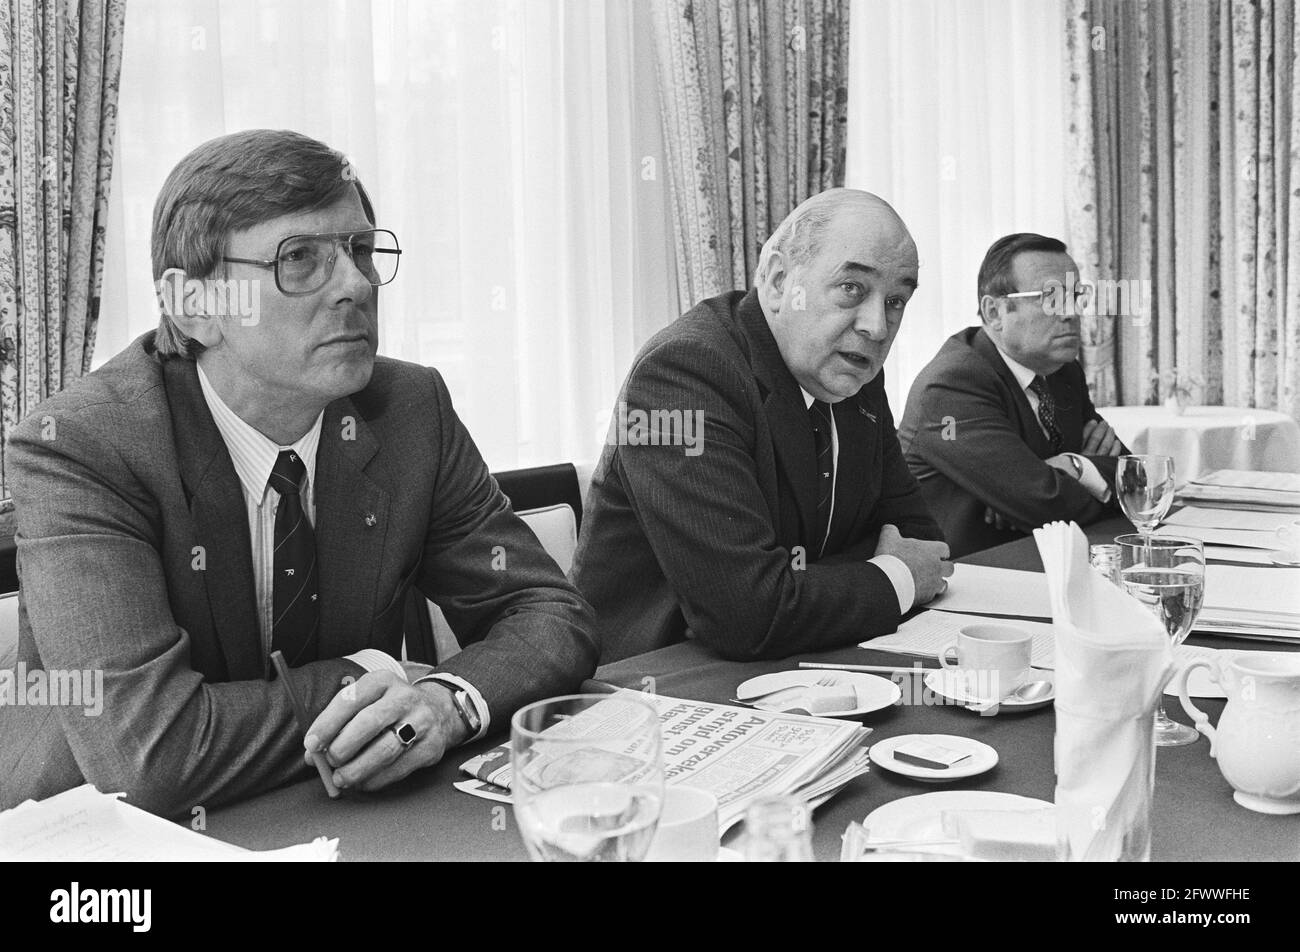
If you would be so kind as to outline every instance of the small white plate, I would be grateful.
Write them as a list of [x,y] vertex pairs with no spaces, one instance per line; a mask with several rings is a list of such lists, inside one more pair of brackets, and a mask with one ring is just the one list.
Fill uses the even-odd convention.
[[[872,841],[894,840],[915,841],[943,839],[942,816],[943,811],[974,810],[1030,811],[1053,807],[1051,802],[1010,794],[990,791],[941,791],[911,796],[892,801],[871,812],[862,823],[870,830],[870,837]],[[913,846],[916,850],[961,855],[957,845]]]
[[1273,564],[1284,566],[1300,566],[1300,560],[1292,553],[1285,550],[1277,549],[1279,550],[1271,550],[1268,554]]
[[728,863],[737,862],[745,862],[745,857],[741,852],[732,848],[719,846],[718,854],[715,861]]
[[[852,686],[856,699],[856,706],[846,710],[823,712],[815,712],[815,716],[828,717],[853,717],[886,708],[898,702],[902,695],[900,686],[889,679],[865,673],[819,669],[801,669],[762,675],[745,681],[737,687],[735,697],[743,701],[787,688],[814,686],[821,678],[834,677],[837,686]],[[798,705],[785,697],[777,697],[778,705],[763,699],[753,702],[754,708],[777,713]]]
[[[924,679],[925,685],[936,694],[958,704],[983,703],[986,699],[968,695],[964,689],[961,672],[947,669],[935,669],[927,674]],[[1054,701],[1055,695],[1054,689],[1047,697],[1032,701],[1014,699],[1001,702],[998,710],[1016,712],[1032,710],[1046,706]],[[1023,681],[1045,680],[1054,682],[1054,671],[1032,668]]]
[[[942,783],[982,774],[997,764],[999,756],[993,747],[970,738],[955,735],[937,734],[908,734],[881,740],[872,746],[869,753],[872,762],[889,771],[927,782]],[[932,743],[970,754],[967,759],[946,769],[929,768],[901,761],[894,757],[894,751],[898,746],[913,741],[920,741]]]

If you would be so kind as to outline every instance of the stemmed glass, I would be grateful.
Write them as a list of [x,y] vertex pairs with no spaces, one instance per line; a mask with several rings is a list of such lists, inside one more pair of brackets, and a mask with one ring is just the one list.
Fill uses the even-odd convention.
[[1143,537],[1149,540],[1154,530],[1167,514],[1174,498],[1174,465],[1171,457],[1157,455],[1125,455],[1118,458],[1115,480],[1115,488],[1123,512]]
[[570,695],[534,703],[516,712],[511,721],[511,786],[515,815],[530,856],[536,861],[642,861],[651,844],[662,808],[664,780],[660,720],[654,707],[629,693],[610,695]]
[[[1114,539],[1120,550],[1120,582],[1126,591],[1153,611],[1176,647],[1187,637],[1203,604],[1205,573],[1205,558],[1202,544],[1199,540],[1163,535],[1153,537],[1127,533]],[[1158,746],[1181,746],[1194,742],[1199,736],[1195,729],[1175,722],[1166,716],[1162,693],[1156,717],[1155,741]]]

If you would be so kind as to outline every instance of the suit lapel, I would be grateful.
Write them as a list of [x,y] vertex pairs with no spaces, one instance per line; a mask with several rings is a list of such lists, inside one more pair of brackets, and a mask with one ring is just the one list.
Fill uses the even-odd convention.
[[316,463],[316,540],[320,562],[321,616],[320,657],[337,657],[358,649],[360,637],[369,635],[376,610],[376,590],[390,518],[390,495],[366,474],[365,469],[378,450],[378,443],[367,423],[350,398],[336,400],[326,408]]
[[1054,452],[1038,421],[1037,416],[1029,403],[1026,393],[992,341],[981,327],[977,330],[971,346],[996,372],[1004,384],[1011,392],[1013,404],[1018,417],[1018,425],[1021,438],[1029,445],[1040,458],[1049,458]]
[[774,452],[795,497],[804,539],[810,539],[816,525],[817,477],[814,440],[807,408],[800,388],[786,366],[757,298],[756,290],[751,289],[736,307],[737,323],[749,342],[755,375],[763,394],[763,405],[774,446]]
[[184,485],[196,533],[196,545],[203,547],[203,580],[216,637],[231,681],[264,678],[265,660],[258,618],[246,503],[229,454],[204,399],[193,360],[170,358],[161,360],[173,423],[174,439]]

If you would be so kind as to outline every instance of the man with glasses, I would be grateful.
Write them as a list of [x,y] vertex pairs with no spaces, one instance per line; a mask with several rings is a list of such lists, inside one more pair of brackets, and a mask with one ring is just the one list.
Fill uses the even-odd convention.
[[[458,419],[438,371],[377,356],[377,290],[394,279],[403,253],[393,232],[376,227],[372,204],[344,158],[323,144],[295,133],[256,130],[209,141],[184,158],[168,178],[155,206],[152,257],[163,312],[159,326],[95,372],[44,403],[16,429],[6,459],[17,508],[22,596],[19,660],[29,670],[102,672],[102,715],[67,706],[0,706],[0,808],[88,782],[161,814],[183,815],[301,778],[309,761],[345,793],[376,790],[440,759],[449,748],[499,727],[524,703],[575,690],[596,665],[590,608],[513,512]],[[441,658],[408,641],[421,662],[402,660],[411,588],[440,604],[464,649]],[[276,678],[275,652],[287,662],[287,676]]]
[[988,249],[978,275],[978,310],[983,326],[967,328],[950,337],[912,385],[899,431],[907,461],[955,557],[1018,538],[1051,520],[1073,520],[1085,525],[1118,509],[1112,491],[1117,456],[1128,452],[1092,404],[1078,356],[1081,348],[1080,315],[1089,310],[1089,288],[1078,280],[1078,269],[1061,241],[1027,232],[1001,237]]

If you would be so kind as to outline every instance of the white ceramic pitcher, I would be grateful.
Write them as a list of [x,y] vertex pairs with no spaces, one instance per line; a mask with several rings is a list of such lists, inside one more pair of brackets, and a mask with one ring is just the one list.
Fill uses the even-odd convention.
[[[1217,759],[1222,773],[1234,790],[1234,799],[1245,808],[1268,814],[1300,814],[1300,654],[1277,652],[1221,652],[1214,661],[1198,660],[1187,666],[1179,677],[1179,695],[1184,709],[1194,720],[1196,728],[1210,739],[1210,755]],[[1193,705],[1188,693],[1188,678],[1196,667],[1207,667],[1212,680],[1223,688],[1228,699],[1217,727],[1210,726],[1207,715]]]

